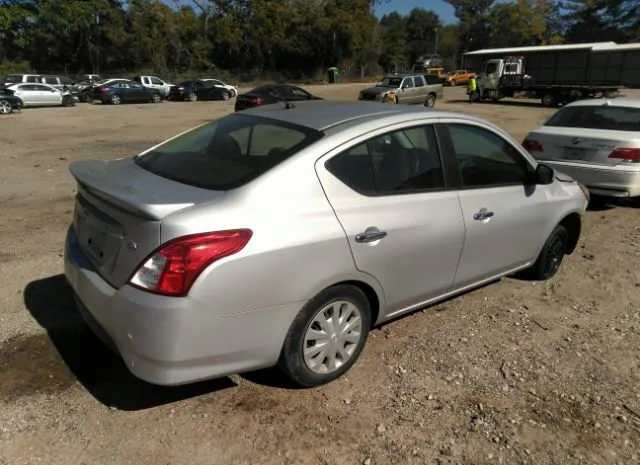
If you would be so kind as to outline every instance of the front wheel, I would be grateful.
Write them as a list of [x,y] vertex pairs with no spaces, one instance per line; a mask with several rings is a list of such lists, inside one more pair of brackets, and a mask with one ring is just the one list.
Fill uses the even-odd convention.
[[89,91],[82,91],[80,95],[80,98],[82,102],[87,103],[89,103],[93,100]]
[[159,95],[161,94],[153,94],[152,99],[151,98],[152,103],[161,103],[162,99],[163,98]]
[[66,107],[70,107],[75,106],[75,100],[73,96],[64,96],[62,101],[62,105]]
[[541,102],[544,106],[549,107],[555,107],[558,105],[559,99],[557,95],[553,94],[549,93],[551,94],[546,94],[542,97]]
[[567,229],[561,225],[557,225],[554,229],[543,247],[541,252],[533,266],[529,269],[525,271],[525,276],[534,280],[547,280],[553,277],[557,272],[568,250],[569,236]]
[[294,320],[286,336],[278,365],[289,378],[299,385],[306,387],[314,387],[328,383],[338,378],[348,371],[356,361],[365,345],[371,323],[371,311],[367,298],[360,289],[349,285],[338,285],[326,289],[310,300],[301,310]]
[[435,105],[436,99],[435,95],[431,94],[429,94],[426,99],[424,105],[426,107],[433,108]]
[[114,105],[119,105],[121,102],[121,98],[119,95],[115,94],[113,95],[112,95],[110,99],[110,103]]
[[229,100],[230,97],[230,93],[227,91],[223,91],[222,94],[222,99],[225,100]]

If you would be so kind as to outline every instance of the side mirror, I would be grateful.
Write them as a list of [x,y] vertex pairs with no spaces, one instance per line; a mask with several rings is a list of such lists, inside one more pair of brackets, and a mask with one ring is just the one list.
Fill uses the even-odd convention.
[[555,175],[554,169],[550,167],[541,163],[537,165],[535,172],[531,172],[531,183],[538,185],[548,185],[552,183],[554,179]]

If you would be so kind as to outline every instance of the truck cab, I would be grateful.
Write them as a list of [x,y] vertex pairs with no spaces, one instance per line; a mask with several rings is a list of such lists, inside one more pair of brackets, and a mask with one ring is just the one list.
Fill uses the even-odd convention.
[[524,72],[523,59],[520,57],[510,57],[502,59],[493,59],[489,60],[485,63],[482,75],[483,86],[485,91],[497,90],[504,76],[510,77],[523,76]]
[[165,98],[167,97],[173,84],[166,82],[159,78],[155,76],[134,76],[133,80],[143,85],[143,86],[159,90]]

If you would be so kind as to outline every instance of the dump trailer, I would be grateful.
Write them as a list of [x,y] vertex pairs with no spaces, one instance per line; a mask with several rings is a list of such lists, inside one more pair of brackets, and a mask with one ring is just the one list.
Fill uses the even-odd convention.
[[598,97],[616,97],[621,87],[640,87],[640,43],[620,45],[613,42],[600,43],[522,47],[517,48],[481,50],[465,53],[463,57],[463,68],[479,71],[478,90],[480,100],[489,100],[498,101],[503,98],[523,94],[532,98],[539,98],[545,106],[555,106],[575,100]]

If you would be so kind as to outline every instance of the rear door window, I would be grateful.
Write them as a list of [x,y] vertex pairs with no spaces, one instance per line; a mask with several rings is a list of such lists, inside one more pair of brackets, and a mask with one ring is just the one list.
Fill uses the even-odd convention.
[[609,130],[627,131],[636,132],[640,131],[640,108],[636,108],[617,106],[581,106],[567,107],[560,110],[546,122],[545,126]]
[[136,157],[136,163],[143,168],[159,176],[192,186],[215,190],[226,190],[239,187],[249,182],[322,137],[323,133],[309,128],[272,119],[248,115],[234,114],[199,127],[165,143],[151,151]]

